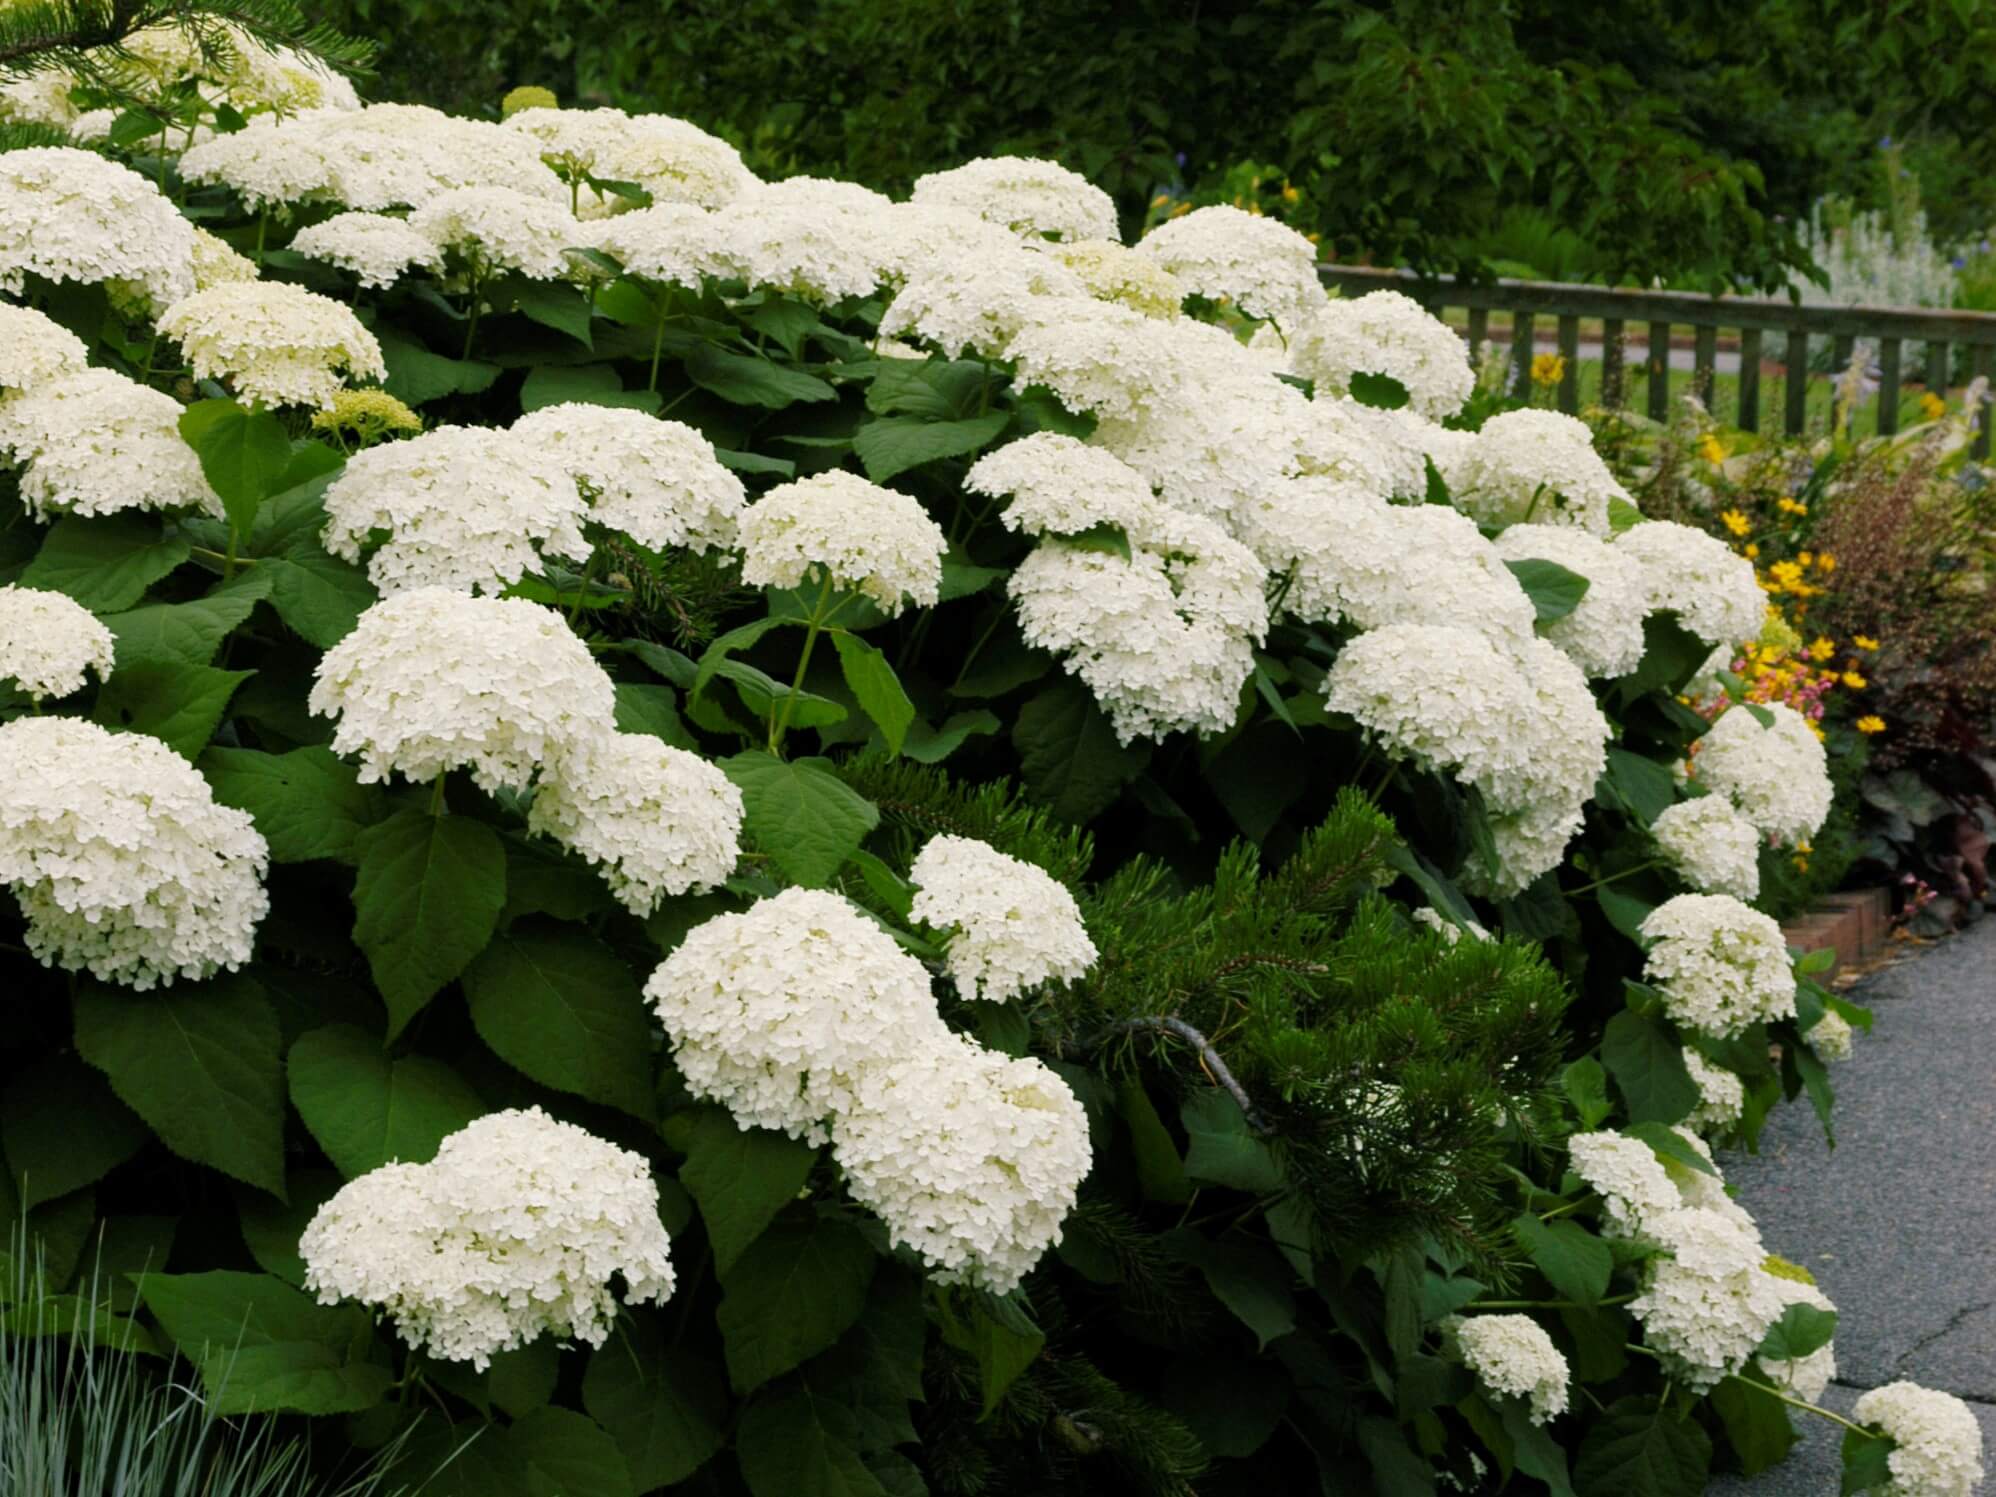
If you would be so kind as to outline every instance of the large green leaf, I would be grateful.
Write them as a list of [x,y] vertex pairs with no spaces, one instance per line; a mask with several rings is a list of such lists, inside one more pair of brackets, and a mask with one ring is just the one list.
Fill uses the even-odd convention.
[[745,829],[756,845],[795,883],[816,888],[829,882],[867,833],[878,824],[878,810],[832,773],[827,759],[809,758],[786,761],[762,750],[752,750],[723,761],[721,767],[743,793]]
[[151,1136],[142,1122],[114,1095],[101,1076],[73,1058],[59,1055],[45,1058],[11,1080],[0,1096],[0,1142],[22,1211],[91,1185],[143,1148]]
[[1506,564],[1533,605],[1538,623],[1550,623],[1570,615],[1584,598],[1589,588],[1588,579],[1555,562],[1540,558],[1509,560]]
[[287,1061],[291,1099],[313,1138],[349,1180],[389,1162],[428,1163],[446,1137],[471,1123],[488,1111],[480,1097],[445,1064],[421,1055],[390,1059],[372,1036],[350,1025],[330,1025],[303,1035],[292,1046]]
[[1278,1254],[1241,1237],[1209,1238],[1193,1230],[1180,1230],[1170,1240],[1179,1254],[1198,1268],[1212,1293],[1253,1333],[1262,1349],[1296,1329],[1296,1308],[1291,1283],[1294,1276],[1290,1265]]
[[515,310],[534,321],[568,335],[586,346],[591,346],[592,303],[591,298],[567,282],[534,280],[521,278],[506,282],[505,291]]
[[488,389],[501,373],[499,366],[477,361],[455,359],[432,353],[406,338],[384,333],[379,339],[388,373],[383,388],[390,394],[414,407],[453,394],[476,394]]
[[585,1410],[616,1440],[636,1489],[647,1492],[685,1480],[723,1446],[728,1413],[724,1376],[719,1367],[677,1348],[668,1348],[655,1320],[634,1315],[623,1318],[610,1342],[591,1353],[581,1389]]
[[878,1261],[871,1246],[855,1227],[837,1217],[800,1211],[777,1221],[744,1251],[731,1270],[717,1314],[731,1383],[737,1392],[750,1392],[830,1347],[859,1317]]
[[19,578],[23,585],[64,593],[86,608],[99,613],[130,609],[152,585],[188,559],[191,547],[180,535],[164,539],[158,517],[131,511],[97,518],[61,517],[49,530],[40,548]]
[[543,1407],[514,1422],[506,1431],[503,1456],[523,1473],[530,1497],[635,1497],[636,1489],[616,1441],[588,1416],[558,1407]]
[[916,1272],[885,1263],[874,1276],[861,1317],[830,1350],[806,1363],[801,1375],[812,1390],[851,1409],[857,1418],[858,1449],[867,1454],[918,1440],[908,1405],[924,1399],[923,1367],[928,1328],[923,1281]]
[[867,716],[878,726],[891,755],[898,755],[916,712],[895,671],[882,652],[856,635],[840,632],[832,636],[846,684]]
[[627,965],[597,938],[574,928],[534,926],[499,934],[462,975],[472,1020],[481,1038],[502,1059],[539,1083],[613,1106],[647,1121],[654,1117],[652,1047],[640,987]]
[[154,604],[107,616],[102,621],[115,635],[118,669],[143,661],[208,666],[228,633],[247,619],[266,588],[260,585],[256,571],[241,573],[236,582],[204,598],[177,604]]
[[1607,763],[1596,792],[1597,798],[1622,809],[1646,824],[1651,823],[1674,803],[1676,796],[1675,779],[1669,766],[1647,756],[1612,746],[1607,752]]
[[1653,1399],[1634,1397],[1618,1400],[1589,1428],[1581,1444],[1572,1478],[1580,1497],[1698,1497],[1705,1491],[1712,1451],[1710,1440],[1696,1421],[1658,1408]]
[[613,365],[537,366],[529,372],[520,390],[521,410],[528,412],[550,405],[571,402],[656,411],[663,401],[657,391],[648,389],[626,390]]
[[114,1091],[174,1153],[282,1197],[285,1191],[283,1160],[284,1096],[279,1027],[274,1010],[256,982],[234,974],[201,984],[180,984],[155,992],[133,993],[88,980],[80,986],[75,1003],[75,1040],[79,1055],[107,1076]]
[[301,1235],[321,1206],[345,1184],[338,1172],[325,1169],[293,1170],[287,1180],[288,1200],[280,1202],[254,1190],[240,1189],[237,1193],[237,1219],[245,1243],[258,1266],[291,1284],[302,1286],[307,1268],[298,1250]]
[[1041,1354],[1047,1338],[1017,1297],[1001,1299],[988,1294],[972,1294],[944,1304],[943,1331],[945,1342],[967,1353],[978,1368],[983,1418],[998,1408],[1012,1384]]
[[288,627],[308,642],[322,649],[329,649],[353,630],[361,614],[379,600],[376,591],[362,570],[321,550],[314,542],[303,541],[281,555],[262,558],[256,565],[271,576],[271,604]]
[[1513,1221],[1514,1234],[1558,1295],[1583,1306],[1596,1305],[1605,1292],[1614,1266],[1608,1244],[1575,1222],[1562,1220],[1546,1222],[1527,1212]]
[[853,446],[870,479],[881,484],[909,469],[940,458],[963,456],[978,450],[999,436],[1011,421],[1010,412],[1000,410],[963,420],[933,421],[917,417],[893,416],[876,419],[858,428],[853,437]]
[[1021,772],[1032,797],[1063,820],[1084,825],[1116,800],[1125,785],[1140,773],[1149,756],[1144,749],[1123,745],[1086,688],[1067,678],[1035,695],[1020,708],[1011,735],[1020,757]]
[[1710,1400],[1745,1475],[1753,1476],[1783,1461],[1798,1438],[1785,1404],[1773,1394],[1738,1377],[1728,1377],[1710,1392]]
[[735,1438],[742,1479],[755,1497],[893,1497],[859,1455],[857,1419],[850,1409],[816,1393],[805,1383],[793,1382],[765,1392],[745,1409]]
[[1184,1173],[1193,1179],[1261,1194],[1279,1189],[1284,1181],[1280,1165],[1266,1143],[1253,1135],[1240,1108],[1231,1095],[1216,1086],[1193,1091],[1182,1104],[1180,1114],[1188,1139]]
[[1682,1046],[1659,1022],[1630,1010],[1624,1010],[1609,1021],[1602,1040],[1601,1058],[1622,1091],[1634,1120],[1674,1123],[1686,1117],[1698,1103],[1699,1092],[1684,1063]]
[[816,402],[834,399],[837,391],[825,381],[756,356],[727,352],[710,343],[701,342],[686,356],[684,368],[692,382],[733,404],[778,409],[800,402]]
[[194,449],[206,479],[222,501],[232,529],[247,537],[262,502],[278,491],[291,459],[291,445],[282,423],[270,410],[247,409],[232,399],[212,399],[196,402],[181,413],[178,424],[181,436]]
[[175,1343],[200,1368],[210,1414],[288,1411],[319,1414],[359,1412],[380,1403],[393,1382],[386,1361],[376,1361],[371,1312],[360,1306],[323,1307],[301,1290],[269,1274],[215,1271],[195,1274],[147,1276],[139,1288],[146,1305]]
[[160,659],[147,659],[118,669],[100,691],[93,719],[110,729],[143,733],[159,739],[188,759],[197,757],[213,736],[237,688],[255,672],[227,670]]
[[497,834],[481,822],[453,815],[434,816],[412,807],[361,831],[353,841],[359,864],[354,889],[354,940],[367,956],[374,981],[389,1007],[389,1039],[394,1038],[443,986],[457,977],[490,940],[505,899],[505,853]]
[[1838,1321],[1837,1312],[1805,1303],[1795,1303],[1787,1306],[1779,1320],[1768,1330],[1756,1352],[1757,1356],[1772,1361],[1792,1361],[1809,1355],[1829,1344],[1834,1335]]
[[783,1207],[798,1198],[817,1159],[819,1150],[772,1130],[742,1127],[721,1108],[700,1108],[673,1115],[664,1130],[669,1141],[688,1156],[679,1171],[679,1181],[692,1194],[708,1233],[717,1274],[725,1280],[742,1252],[762,1234]]
[[1896,1445],[1887,1437],[1852,1429],[1844,1434],[1840,1450],[1842,1466],[1839,1491],[1842,1497],[1854,1497],[1857,1493],[1884,1491],[1892,1482],[1889,1458]]
[[322,746],[312,746],[277,755],[254,750],[211,747],[197,761],[218,802],[249,812],[268,843],[273,861],[281,863],[328,859],[351,863],[356,859],[355,842],[361,832],[381,818],[388,802],[380,786],[360,784],[355,770]]

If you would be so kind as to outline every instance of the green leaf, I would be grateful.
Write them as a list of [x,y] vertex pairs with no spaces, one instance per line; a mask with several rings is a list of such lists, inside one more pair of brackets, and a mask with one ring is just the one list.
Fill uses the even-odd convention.
[[943,1302],[941,1310],[944,1342],[968,1354],[978,1368],[982,1403],[980,1419],[987,1418],[1000,1405],[1011,1385],[1038,1358],[1045,1346],[1046,1335],[1035,1323],[1017,1294],[1002,1299],[988,1294],[975,1294]]
[[716,461],[734,471],[758,474],[771,474],[786,478],[794,477],[797,465],[791,460],[752,453],[724,449],[716,447],[715,452]]
[[153,992],[131,993],[89,980],[80,986],[75,1003],[75,1038],[78,1054],[107,1077],[115,1093],[174,1153],[283,1198],[285,1188],[283,1161],[284,1094],[278,1021],[264,992],[246,976],[232,975],[200,984],[178,984]]
[[910,416],[880,417],[858,428],[851,441],[870,479],[880,484],[910,469],[933,460],[967,455],[980,449],[1001,434],[1012,418],[1008,411],[1001,410],[959,421],[932,421]]
[[179,1349],[199,1366],[211,1415],[289,1411],[310,1414],[352,1413],[372,1408],[384,1398],[393,1381],[389,1367],[370,1358],[374,1348],[371,1312],[360,1306],[323,1307],[302,1291],[271,1275],[226,1271],[176,1275],[151,1274],[139,1285],[143,1301]]
[[287,1062],[291,1100],[322,1151],[349,1180],[391,1162],[428,1164],[445,1138],[486,1114],[484,1101],[447,1066],[427,1057],[407,1056],[390,1061],[377,1040],[354,1026],[339,1024],[312,1030],[293,1043]]
[[[238,1221],[245,1244],[259,1267],[291,1284],[302,1287],[307,1268],[297,1248],[303,1232],[320,1207],[344,1185],[341,1175],[329,1169],[294,1170],[287,1179],[288,1200],[279,1202],[257,1191],[241,1189],[236,1192]],[[157,1269],[164,1261],[163,1256],[151,1266]]]
[[367,956],[375,985],[389,1006],[391,1041],[443,986],[457,977],[490,940],[505,899],[505,851],[495,831],[478,821],[411,808],[363,830],[353,839],[358,862],[353,898],[356,915],[353,938]]
[[510,832],[504,837],[507,867],[506,902],[499,919],[502,929],[535,914],[545,914],[564,921],[587,922],[618,907],[598,871],[575,853],[552,842]]
[[1020,708],[1010,736],[1020,757],[1020,771],[1032,798],[1062,820],[1083,826],[1114,802],[1148,760],[1147,750],[1121,744],[1109,722],[1084,685],[1065,679],[1035,695]]
[[1611,535],[1618,536],[1643,520],[1640,509],[1633,503],[1618,496],[1611,496],[1608,508]]
[[1452,502],[1446,481],[1431,456],[1424,458],[1426,476],[1424,499],[1425,504],[1449,506]]
[[1828,1345],[1834,1336],[1838,1320],[1837,1312],[1805,1303],[1794,1303],[1787,1306],[1781,1317],[1768,1331],[1756,1351],[1756,1356],[1769,1361],[1792,1361],[1809,1355]]
[[98,518],[60,517],[48,531],[40,548],[20,577],[21,585],[63,593],[93,612],[103,613],[129,609],[140,600],[147,588],[187,560],[191,550],[184,537],[163,538],[158,517],[130,511]]
[[751,715],[759,721],[768,721],[788,704],[787,728],[818,728],[832,726],[845,721],[850,714],[844,705],[829,698],[778,681],[756,667],[738,660],[722,660],[713,673],[733,683],[740,700]]
[[846,684],[870,719],[879,727],[891,755],[898,755],[916,713],[895,671],[882,652],[855,635],[836,631],[832,636]]
[[1791,1059],[1825,1134],[1826,1140],[1834,1146],[1832,1119],[1835,1095],[1825,1065],[1807,1045],[1792,1047],[1786,1054]]
[[593,936],[578,930],[543,927],[502,933],[464,970],[462,980],[474,1026],[482,1040],[503,1060],[541,1084],[607,1104],[648,1122],[655,1114],[651,1037],[639,984],[621,959]]
[[1529,558],[1505,562],[1534,606],[1537,622],[1542,624],[1556,621],[1571,614],[1585,596],[1589,586],[1588,579],[1555,562],[1538,558]]
[[1622,809],[1645,824],[1651,823],[1676,801],[1676,783],[1670,767],[1646,756],[1620,748],[1609,748],[1606,766],[1596,791],[1597,798]]
[[857,1419],[858,1448],[865,1454],[918,1440],[909,1410],[909,1403],[924,1400],[923,1370],[928,1330],[923,1279],[916,1273],[887,1264],[876,1273],[860,1318],[831,1349],[807,1363],[800,1376],[813,1391],[852,1410]]
[[1659,1159],[1667,1163],[1674,1162],[1696,1172],[1718,1179],[1718,1170],[1675,1128],[1653,1120],[1630,1123],[1621,1131],[1648,1144]]
[[1529,1212],[1514,1219],[1512,1232],[1559,1296],[1587,1307],[1596,1304],[1605,1293],[1614,1266],[1608,1245],[1576,1222],[1565,1220],[1544,1222]]
[[827,884],[880,818],[877,809],[831,772],[829,760],[810,758],[787,761],[761,750],[748,751],[721,762],[721,767],[743,792],[745,829],[756,845],[794,882],[811,888]]
[[0,1098],[0,1139],[21,1212],[93,1184],[142,1149],[152,1136],[139,1118],[118,1100],[102,1077],[72,1057],[57,1055],[43,1058],[10,1080]]
[[1505,1433],[1511,1441],[1513,1461],[1517,1469],[1546,1483],[1549,1497],[1573,1497],[1566,1452],[1547,1429],[1530,1418],[1528,1408],[1522,1399],[1512,1398],[1504,1401],[1502,1412]]
[[800,371],[788,369],[760,357],[727,352],[704,340],[687,355],[684,365],[689,380],[732,404],[781,409],[799,402],[817,402],[835,399],[836,391],[829,383]]
[[1645,652],[1635,671],[1622,679],[1619,689],[1625,703],[1647,693],[1659,691],[1674,694],[1702,665],[1711,652],[1710,646],[1684,628],[1673,613],[1654,613],[1644,620]]
[[[142,660],[202,667],[210,663],[228,633],[247,619],[259,600],[259,592],[246,588],[238,588],[179,604],[155,604],[107,616],[100,621],[116,636],[116,659],[119,670]],[[257,579],[254,571],[241,574],[243,579]]]
[[291,445],[282,423],[270,410],[248,410],[232,399],[212,399],[197,402],[182,412],[177,423],[182,437],[197,453],[204,476],[222,501],[231,527],[240,535],[249,535],[262,501],[276,493],[290,462]]
[[1575,1110],[1583,1131],[1595,1129],[1613,1113],[1613,1105],[1608,1096],[1606,1071],[1599,1062],[1590,1056],[1584,1056],[1566,1066],[1561,1077],[1562,1088]]
[[310,644],[328,650],[353,630],[362,614],[378,600],[379,595],[362,570],[322,551],[315,542],[305,541],[281,555],[259,559],[258,571],[270,575],[271,604],[286,625]]
[[585,346],[592,346],[591,326],[592,306],[590,298],[572,285],[558,281],[520,279],[508,281],[506,285],[514,310],[534,321],[568,335]]
[[873,1249],[857,1229],[836,1216],[798,1213],[782,1218],[755,1240],[733,1264],[716,1317],[723,1341],[731,1386],[739,1393],[750,1392],[830,1347],[859,1318],[877,1262]]
[[388,374],[382,385],[386,392],[415,407],[453,394],[480,394],[491,386],[502,370],[495,364],[451,358],[432,353],[414,342],[385,331],[378,336]]
[[1063,543],[1077,550],[1113,555],[1126,562],[1132,559],[1131,547],[1126,531],[1120,525],[1105,522],[1060,538]]
[[984,708],[953,714],[938,728],[931,729],[925,722],[918,719],[911,723],[903,743],[903,753],[907,758],[923,764],[934,764],[943,761],[973,735],[995,734],[1002,725],[997,716]]
[[1255,1335],[1261,1350],[1295,1329],[1296,1313],[1289,1265],[1277,1255],[1241,1237],[1208,1238],[1193,1230],[1173,1232],[1171,1242],[1176,1251],[1199,1269],[1212,1293]]
[[1348,387],[1351,398],[1362,404],[1385,410],[1402,409],[1408,405],[1410,396],[1406,386],[1398,379],[1386,374],[1367,371],[1354,371],[1350,377]]
[[560,1348],[553,1339],[543,1337],[525,1345],[493,1354],[486,1376],[492,1402],[510,1417],[518,1419],[548,1404],[558,1380]]
[[569,402],[656,411],[663,401],[655,389],[625,390],[616,369],[609,365],[564,366],[542,365],[530,370],[519,391],[522,412],[531,412],[546,406]]
[[701,1108],[673,1115],[664,1129],[668,1141],[688,1156],[679,1171],[679,1182],[692,1194],[707,1230],[717,1275],[724,1281],[741,1255],[765,1231],[784,1206],[799,1198],[819,1155],[817,1149],[771,1130],[741,1127],[723,1109]]
[[1139,1184],[1146,1199],[1169,1204],[1181,1204],[1189,1200],[1193,1189],[1176,1145],[1140,1080],[1134,1076],[1124,1078],[1118,1089],[1118,1110],[1130,1132]]
[[117,670],[99,693],[93,719],[112,730],[144,733],[157,738],[189,760],[197,758],[214,734],[236,689],[255,672],[222,670],[213,667],[149,659]]
[[798,1381],[767,1392],[750,1403],[741,1418],[735,1441],[742,1477],[754,1497],[892,1497],[859,1456],[857,1420],[852,1411],[814,1393],[810,1387]]
[[965,559],[959,551],[944,556],[939,591],[939,603],[945,603],[980,593],[1007,575],[1003,568],[974,565]]
[[1893,1481],[1888,1459],[1896,1445],[1887,1437],[1848,1430],[1844,1435],[1841,1447],[1841,1466],[1840,1497],[1855,1497],[1858,1493],[1883,1491]]
[[867,410],[877,415],[910,415],[933,421],[948,421],[973,414],[990,376],[984,365],[974,360],[951,361],[935,357],[925,361],[901,359],[881,360],[866,395]]
[[684,726],[677,710],[677,697],[671,687],[643,683],[618,682],[616,686],[615,725],[619,732],[657,737],[671,746],[694,752],[698,746]]
[[1653,1398],[1631,1397],[1618,1400],[1586,1431],[1574,1468],[1574,1485],[1583,1497],[1700,1497],[1706,1487],[1712,1452],[1710,1440],[1694,1419],[1676,1417],[1658,1408]]
[[[794,624],[797,620],[772,614],[732,629],[712,640],[702,654],[696,672],[690,682],[673,681],[686,689],[690,700],[699,698],[725,661],[735,653],[750,648],[772,630]],[[653,662],[640,651],[640,656],[649,666]],[[669,680],[674,679],[670,673],[661,671]]]
[[1184,1168],[1191,1179],[1261,1194],[1282,1188],[1283,1171],[1266,1143],[1251,1133],[1246,1118],[1232,1096],[1217,1087],[1196,1089],[1184,1100],[1179,1113],[1189,1139]]
[[1656,1021],[1626,1009],[1608,1021],[1601,1046],[1602,1060],[1622,1091],[1634,1120],[1672,1123],[1682,1120],[1697,1105],[1699,1094],[1683,1060],[1682,1046]]
[[530,1497],[637,1497],[631,1476],[615,1440],[591,1419],[571,1410],[551,1406],[539,1408],[506,1428],[504,1446],[504,1459],[522,1471]]
[[218,802],[248,812],[269,844],[272,861],[280,863],[330,859],[351,863],[356,859],[355,840],[363,830],[380,819],[388,803],[380,786],[359,784],[356,771],[322,746],[312,746],[277,755],[254,750],[209,747],[197,762]]
[[729,1409],[721,1369],[681,1348],[668,1348],[655,1319],[628,1315],[619,1319],[617,1332],[607,1344],[591,1353],[582,1386],[583,1407],[616,1440],[636,1489],[645,1492],[684,1481],[724,1446]]

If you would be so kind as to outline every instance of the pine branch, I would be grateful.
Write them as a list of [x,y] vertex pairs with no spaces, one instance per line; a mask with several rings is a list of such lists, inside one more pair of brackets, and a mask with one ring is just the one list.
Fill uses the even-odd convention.
[[1113,1035],[1147,1029],[1171,1034],[1193,1046],[1200,1058],[1202,1066],[1217,1085],[1226,1090],[1240,1108],[1250,1127],[1260,1133],[1271,1132],[1272,1128],[1217,1051],[1200,1031],[1182,1020],[1167,1016],[1147,1015],[1122,1020],[1110,1026],[1097,1040],[1095,1048]]
[[133,60],[124,44],[135,34],[157,26],[177,26],[183,30],[206,63],[224,62],[233,56],[241,38],[271,51],[282,47],[314,58],[327,65],[352,74],[366,71],[377,51],[373,43],[351,38],[322,23],[308,21],[291,0],[20,0],[0,8],[0,80],[17,79],[60,66],[88,84],[107,85],[117,64]]

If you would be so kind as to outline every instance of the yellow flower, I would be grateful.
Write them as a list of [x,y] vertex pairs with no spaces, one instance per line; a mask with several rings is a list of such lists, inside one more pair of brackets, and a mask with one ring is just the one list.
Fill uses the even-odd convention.
[[351,433],[367,446],[392,432],[417,433],[423,429],[420,417],[400,400],[380,389],[348,389],[337,392],[331,406],[314,414],[310,423],[315,430]]
[[1549,387],[1558,384],[1563,378],[1565,371],[1565,362],[1563,356],[1548,353],[1535,355],[1530,365],[1530,377],[1534,384],[1543,387]]
[[1869,685],[1868,680],[1855,670],[1844,671],[1841,677],[1842,684],[1852,690],[1863,690]]
[[1827,572],[1835,570],[1836,562],[1834,556],[1828,553],[1819,553],[1816,558],[1816,564],[1819,569]]
[[1806,516],[1808,512],[1807,506],[1787,497],[1781,497],[1777,502],[1777,509],[1784,513],[1796,516]]
[[1768,570],[1770,577],[1780,586],[1791,587],[1801,582],[1802,576],[1801,566],[1793,561],[1780,561],[1772,564]]
[[1810,867],[1808,857],[1798,855],[1793,858],[1794,865],[1798,872],[1806,873]]
[[1801,566],[1806,568],[1814,564],[1814,554],[1808,550],[1799,551],[1796,559]]
[[1723,463],[1727,457],[1726,449],[1714,433],[1706,433],[1698,444],[1698,453],[1707,463],[1717,466]]
[[1171,201],[1169,194],[1159,193],[1152,201],[1150,206],[1154,209],[1161,207]]
[[1759,555],[1759,548],[1757,544],[1750,543],[1743,549],[1743,554],[1749,559],[1756,559]]
[[1281,191],[1283,201],[1292,205],[1300,201],[1300,191],[1290,184],[1285,182]]
[[1859,650],[1868,651],[1876,651],[1881,644],[1877,639],[1861,634],[1853,636],[1853,646]]
[[1808,653],[1816,661],[1827,661],[1836,654],[1835,642],[1827,637],[1819,636],[1808,645]]
[[1885,731],[1887,725],[1881,717],[1868,714],[1857,719],[1854,725],[1859,732],[1868,735],[1874,735]]
[[1750,529],[1750,522],[1745,514],[1735,508],[1721,512],[1719,518],[1733,536],[1746,536]]
[[1947,406],[1944,398],[1929,390],[1921,396],[1920,404],[1922,412],[1927,421],[1938,421],[1946,412]]

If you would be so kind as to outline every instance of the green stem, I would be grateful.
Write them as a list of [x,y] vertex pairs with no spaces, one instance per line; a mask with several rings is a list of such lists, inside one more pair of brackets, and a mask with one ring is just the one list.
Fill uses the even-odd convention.
[[482,311],[482,288],[475,278],[471,283],[470,292],[470,302],[467,329],[460,358],[467,361],[471,356]]
[[648,390],[656,391],[662,351],[663,336],[668,318],[662,311],[655,332],[650,361]]
[[[1774,1386],[1749,1377],[1742,1372],[1733,1374],[1736,1379],[1746,1385],[1775,1397],[1782,1402],[1796,1408],[1822,1417],[1868,1439],[1885,1438],[1877,1432],[1823,1407],[1795,1397]],[[1624,1349],[1659,1361],[1663,1360],[1660,1354],[1648,1347],[1627,1342]]]
[[1497,1300],[1472,1302],[1463,1308],[1471,1311],[1526,1310],[1536,1309],[1553,1310],[1573,1309],[1580,1310],[1618,1306],[1629,1303],[1638,1296],[1634,1291],[1620,1296],[1605,1298],[1591,1305],[1568,1300]]
[[229,532],[226,552],[222,559],[222,577],[225,582],[232,577],[237,565],[238,531],[232,523]]
[[575,598],[570,607],[567,617],[568,624],[573,629],[589,590],[589,586],[594,574],[599,553],[593,549],[585,564]]
[[789,691],[773,717],[769,740],[769,752],[780,755],[782,742],[808,667],[816,640],[828,615],[827,607],[832,585],[830,572],[825,570],[820,591],[811,617],[807,622],[807,633]]
[[1575,889],[1564,891],[1568,897],[1575,897],[1601,887],[1638,874],[1661,865],[1661,860],[1653,859],[1616,874],[1601,878]]
[[[189,546],[189,555],[213,562],[227,564],[230,560],[229,554],[197,546]],[[241,557],[234,560],[235,565],[245,567],[257,565],[255,558]],[[231,536],[233,550],[234,535],[232,531]]]
[[1539,1218],[1542,1222],[1554,1220],[1580,1209],[1595,1198],[1590,1194],[1546,1213],[1542,1213]]
[[265,242],[269,218],[269,211],[267,206],[261,210],[259,215],[257,239],[255,249],[255,262],[259,268],[263,265],[265,249]]
[[447,772],[440,772],[434,781],[430,805],[430,814],[434,817],[441,817],[446,810],[445,791]]

